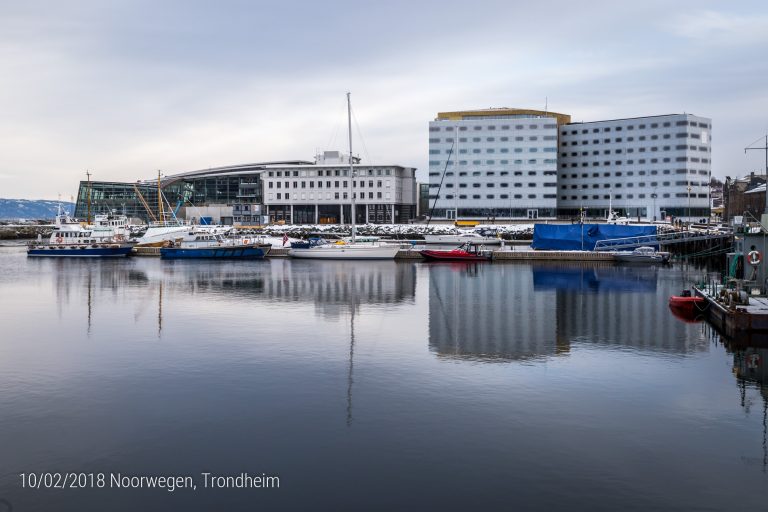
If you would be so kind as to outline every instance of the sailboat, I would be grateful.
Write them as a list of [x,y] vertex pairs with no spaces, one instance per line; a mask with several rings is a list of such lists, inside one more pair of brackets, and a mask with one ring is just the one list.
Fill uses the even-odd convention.
[[293,242],[288,252],[291,257],[314,259],[356,259],[360,260],[393,259],[400,249],[399,245],[382,243],[377,241],[369,242],[361,242],[356,240],[356,212],[355,203],[356,189],[355,184],[356,172],[353,165],[352,148],[351,106],[350,93],[347,92],[349,147],[349,167],[352,187],[351,200],[351,219],[352,233],[350,242],[337,243],[330,243],[321,239],[312,239],[306,242]]

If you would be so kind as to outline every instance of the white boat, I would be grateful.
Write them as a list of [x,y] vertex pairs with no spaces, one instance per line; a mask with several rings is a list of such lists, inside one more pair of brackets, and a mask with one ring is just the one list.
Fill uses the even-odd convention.
[[460,245],[469,242],[476,244],[491,245],[500,245],[502,241],[500,238],[481,235],[482,234],[472,231],[468,232],[461,232],[454,234],[432,235],[424,235],[425,243],[428,244],[441,244]]
[[272,246],[272,248],[284,248],[289,247],[293,243],[300,243],[301,240],[294,238],[289,237],[285,235],[281,237],[277,236],[273,236],[261,234],[256,235],[251,235],[250,238],[257,240],[261,244],[267,244]]
[[209,225],[194,225],[186,224],[180,221],[164,221],[150,224],[147,230],[141,237],[137,239],[137,246],[161,246],[173,241],[183,238],[193,230],[202,230],[212,235],[227,233],[232,227],[227,226]]
[[[59,208],[52,233],[48,241],[43,241],[41,237],[28,245],[27,256],[64,257],[123,257],[130,253],[133,245],[125,242],[125,237],[114,229],[104,225],[100,225],[97,230],[94,226],[81,223],[71,218]],[[123,218],[117,222],[122,226],[126,225],[127,219]],[[107,216],[103,217],[100,221],[105,221]]]
[[308,242],[292,243],[288,253],[291,257],[313,259],[342,259],[371,260],[394,259],[400,248],[399,245],[381,243],[377,241],[371,242],[360,242],[356,240],[355,190],[354,186],[356,175],[353,164],[351,118],[351,106],[350,93],[347,93],[348,115],[349,157],[349,172],[353,186],[351,196],[351,242],[329,243],[321,239],[313,239]]
[[628,263],[667,263],[670,258],[670,253],[657,251],[653,247],[647,246],[643,246],[637,248],[632,251],[619,251],[612,254],[615,261]]
[[288,252],[289,256],[296,258],[323,259],[343,259],[370,260],[393,259],[400,249],[399,245],[392,244],[359,242],[351,243],[341,242],[331,243],[321,239],[314,239],[306,242],[293,243]]

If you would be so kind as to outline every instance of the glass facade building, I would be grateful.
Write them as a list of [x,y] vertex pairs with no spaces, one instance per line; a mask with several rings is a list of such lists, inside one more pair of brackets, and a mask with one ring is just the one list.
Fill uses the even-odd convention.
[[[273,162],[214,168],[177,174],[161,178],[164,212],[175,211],[182,215],[187,208],[217,205],[231,208],[234,222],[252,223],[256,213],[253,206],[263,204],[261,173],[271,165],[311,165],[311,162],[299,161]],[[114,211],[147,222],[159,219],[158,207],[157,179],[133,183],[90,181],[80,181],[74,216],[85,220],[88,216],[90,201],[90,215]]]

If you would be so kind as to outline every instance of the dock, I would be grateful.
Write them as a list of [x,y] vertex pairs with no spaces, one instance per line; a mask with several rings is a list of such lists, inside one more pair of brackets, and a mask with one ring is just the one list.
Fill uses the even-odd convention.
[[702,297],[707,301],[705,315],[712,324],[727,336],[732,337],[744,334],[759,332],[768,333],[768,297],[727,288],[721,285],[715,285],[708,287],[693,287],[695,295]]
[[[559,251],[525,250],[503,250],[492,251],[492,259],[496,261],[573,261],[586,262],[597,261],[610,262],[614,260],[610,252],[584,251]],[[400,250],[394,258],[400,260],[419,260],[423,259],[419,251],[424,247],[412,246]],[[160,257],[160,247],[134,247],[132,256],[147,257]],[[266,257],[288,257],[288,248],[272,248]]]

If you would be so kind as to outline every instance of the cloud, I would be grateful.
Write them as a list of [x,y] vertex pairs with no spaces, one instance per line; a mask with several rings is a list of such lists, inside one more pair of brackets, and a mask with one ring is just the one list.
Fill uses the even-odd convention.
[[734,154],[744,133],[750,141],[768,128],[758,114],[768,109],[764,86],[768,71],[761,44],[746,44],[768,34],[760,3],[749,17],[730,9],[700,11],[698,2],[654,0],[619,6],[612,2],[573,3],[544,0],[531,4],[496,1],[426,3],[395,1],[370,5],[349,1],[322,3],[224,1],[214,6],[207,2],[50,2],[34,1],[0,4],[0,173],[17,177],[3,180],[0,196],[55,197],[58,192],[72,194],[87,168],[99,179],[132,181],[153,176],[157,169],[170,173],[228,164],[281,159],[311,159],[316,150],[346,148],[344,92],[352,90],[353,106],[363,139],[356,136],[355,149],[371,162],[415,166],[424,180],[427,172],[427,123],[440,111],[507,106],[551,109],[584,121],[687,111],[714,118],[714,174],[722,175],[744,165],[743,152]]
[[745,15],[709,10],[698,11],[694,10],[673,16],[669,21],[662,23],[663,28],[680,37],[694,40],[698,43],[710,46],[727,46],[750,45],[768,41],[768,15],[755,12]]

